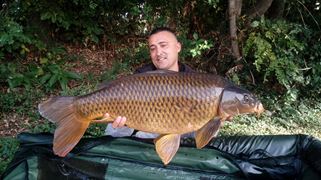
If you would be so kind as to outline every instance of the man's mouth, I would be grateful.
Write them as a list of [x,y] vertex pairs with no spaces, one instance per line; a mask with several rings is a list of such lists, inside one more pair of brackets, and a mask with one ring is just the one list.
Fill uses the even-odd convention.
[[161,57],[156,59],[158,60],[156,61],[161,61],[166,60],[166,57]]

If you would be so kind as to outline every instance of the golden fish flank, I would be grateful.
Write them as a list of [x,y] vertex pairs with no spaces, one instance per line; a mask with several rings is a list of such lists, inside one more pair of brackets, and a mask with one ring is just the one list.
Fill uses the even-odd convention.
[[[90,123],[107,112],[111,115],[111,119],[105,122],[110,122],[116,117],[120,115],[127,117],[126,126],[143,131],[162,134],[155,140],[156,150],[165,165],[173,158],[179,146],[180,134],[196,131],[196,137],[197,147],[201,148],[207,144],[217,133],[222,121],[223,121],[241,113],[262,113],[263,107],[259,101],[247,91],[234,86],[230,82],[219,76],[199,73],[177,73],[165,71],[153,71],[153,72],[131,75],[111,82],[101,89],[87,95],[76,97],[54,97],[39,105],[39,110],[40,114],[58,125],[54,135],[54,153],[60,156],[65,156],[76,145],[83,135]],[[217,116],[221,120],[210,120]],[[165,147],[170,150],[164,150]]]
[[[124,86],[119,85],[108,88],[78,99],[75,103],[76,103],[81,112],[87,112],[83,114],[91,119],[92,119],[102,116],[105,112],[109,112],[112,115],[116,116],[121,114],[127,117],[127,125],[137,129],[150,132],[151,131],[158,133],[166,133],[170,131],[174,133],[183,133],[187,130],[182,129],[183,126],[179,123],[176,127],[172,122],[175,118],[176,122],[181,123],[186,126],[188,122],[193,123],[198,123],[202,113],[211,117],[216,113],[217,106],[216,95],[211,93],[210,89],[199,89],[200,85],[191,83],[189,88],[183,88],[184,81],[180,81],[176,78],[169,78],[173,81],[159,77],[152,76],[148,77],[144,76],[136,81],[126,79],[121,82]],[[212,107],[210,111],[206,110],[206,106]],[[149,126],[145,126],[148,121]],[[159,84],[154,83],[159,81]],[[179,122],[177,119],[182,119]],[[205,86],[206,82],[203,83]]]

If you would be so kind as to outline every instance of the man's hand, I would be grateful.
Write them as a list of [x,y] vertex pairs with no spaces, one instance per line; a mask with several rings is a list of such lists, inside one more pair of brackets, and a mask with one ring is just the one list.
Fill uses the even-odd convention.
[[[120,128],[124,126],[126,122],[126,117],[119,116],[113,121],[112,126],[114,128]],[[103,118],[104,119],[106,118],[107,119],[111,116],[107,113],[106,113]]]

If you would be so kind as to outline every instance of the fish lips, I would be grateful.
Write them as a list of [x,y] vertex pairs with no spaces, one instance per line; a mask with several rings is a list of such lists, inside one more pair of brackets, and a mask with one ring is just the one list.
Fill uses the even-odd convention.
[[255,112],[258,118],[259,117],[261,116],[261,115],[265,110],[262,103],[259,101],[258,101]]

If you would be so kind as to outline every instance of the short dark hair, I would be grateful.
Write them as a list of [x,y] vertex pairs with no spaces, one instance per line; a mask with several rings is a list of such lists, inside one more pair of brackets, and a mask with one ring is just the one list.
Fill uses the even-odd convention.
[[157,33],[160,32],[166,31],[172,33],[176,38],[176,35],[175,30],[174,32],[171,28],[167,27],[157,27],[150,32],[149,37],[152,35]]

